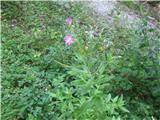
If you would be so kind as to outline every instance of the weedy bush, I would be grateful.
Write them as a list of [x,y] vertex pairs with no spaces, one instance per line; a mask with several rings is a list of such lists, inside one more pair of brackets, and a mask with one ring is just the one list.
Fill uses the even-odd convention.
[[160,34],[154,29],[150,28],[146,21],[144,20],[142,24],[141,28],[136,29],[128,30],[127,31],[129,36],[122,37],[121,39],[125,40],[125,39],[129,41],[126,45],[124,42],[118,44],[117,46],[120,46],[119,51],[120,58],[116,61],[116,66],[112,67],[111,66],[112,72],[115,76],[114,80],[112,81],[113,83],[113,88],[112,90],[117,94],[123,94],[124,98],[128,105],[127,109],[135,111],[133,113],[129,115],[130,119],[134,119],[138,120],[143,118],[147,119],[151,119],[150,116],[157,116],[157,119],[159,119],[159,107],[160,79],[159,49],[160,41]]
[[159,41],[160,35],[155,30],[148,27],[145,20],[143,26],[139,29],[133,29],[118,27],[111,29],[108,27],[104,28],[100,28],[95,27],[94,19],[88,16],[81,3],[59,2],[2,2],[2,88],[2,120],[116,120],[131,119],[136,120],[157,118],[158,119],[160,113],[159,108],[160,76],[159,71]]

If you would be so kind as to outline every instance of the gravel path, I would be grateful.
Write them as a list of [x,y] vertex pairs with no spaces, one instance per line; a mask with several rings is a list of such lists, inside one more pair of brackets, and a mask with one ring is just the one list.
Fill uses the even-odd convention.
[[[113,24],[115,20],[116,19],[118,18],[120,22],[120,23],[122,26],[133,27],[138,27],[142,22],[142,17],[135,13],[131,10],[125,6],[124,6],[121,4],[116,0],[108,1],[110,0],[92,0],[87,3],[87,5],[91,10],[92,12],[93,10],[93,14],[98,15],[100,17],[101,17],[111,24]],[[150,17],[148,22],[150,26],[151,27],[156,28],[157,26],[157,25],[153,20],[155,19]]]

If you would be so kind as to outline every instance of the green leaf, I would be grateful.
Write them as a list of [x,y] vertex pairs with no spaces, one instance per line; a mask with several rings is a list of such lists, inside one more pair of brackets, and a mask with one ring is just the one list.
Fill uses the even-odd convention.
[[121,110],[125,112],[129,113],[129,109],[128,111],[125,107],[120,107]]
[[114,103],[118,101],[118,96],[117,96],[113,99],[112,100]]
[[106,98],[106,102],[109,102],[111,99],[111,94],[108,94]]
[[85,84],[87,83],[83,80],[76,80],[72,81],[72,84],[76,86],[86,85]]

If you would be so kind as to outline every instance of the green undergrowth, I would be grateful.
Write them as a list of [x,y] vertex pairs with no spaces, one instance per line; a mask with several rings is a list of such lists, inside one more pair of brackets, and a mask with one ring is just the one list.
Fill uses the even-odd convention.
[[[112,28],[107,25],[97,21],[94,17],[91,17],[87,10],[83,5],[86,2],[38,2],[21,1],[17,2],[2,2],[1,6],[2,16],[2,31],[1,35],[2,51],[2,102],[1,100],[2,109],[1,114],[2,120],[140,120],[145,119],[150,120],[159,119],[160,111],[159,112],[160,104],[160,58],[159,51],[160,41],[160,34],[154,29],[149,27],[146,21],[144,20],[141,27],[136,29],[126,28],[119,26]],[[72,34],[75,40],[73,44],[69,46],[65,44],[63,39],[67,34]],[[66,18],[69,16],[73,17],[73,21],[72,25],[66,25]]]

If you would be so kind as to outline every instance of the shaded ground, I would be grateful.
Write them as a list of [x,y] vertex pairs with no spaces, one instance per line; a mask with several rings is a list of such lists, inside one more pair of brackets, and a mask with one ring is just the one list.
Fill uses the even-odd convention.
[[[119,20],[121,25],[123,26],[132,27],[137,27],[143,22],[142,20],[143,16],[141,16],[134,11],[130,9],[124,5],[120,4],[121,3],[115,0],[113,1],[89,1],[87,5],[91,10],[92,12],[93,10],[93,14],[103,18],[104,19],[111,24],[113,24],[115,20]],[[158,25],[158,23],[156,19],[150,16],[147,16],[149,25],[154,28],[159,28]]]

